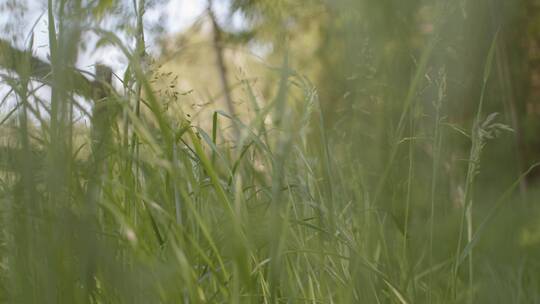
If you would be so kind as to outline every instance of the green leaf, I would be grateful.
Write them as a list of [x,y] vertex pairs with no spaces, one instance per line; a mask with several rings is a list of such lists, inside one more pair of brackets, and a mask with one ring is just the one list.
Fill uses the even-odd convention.
[[113,7],[113,0],[99,0],[98,3],[94,9],[94,14],[96,15],[97,19],[101,19],[107,10],[108,10]]

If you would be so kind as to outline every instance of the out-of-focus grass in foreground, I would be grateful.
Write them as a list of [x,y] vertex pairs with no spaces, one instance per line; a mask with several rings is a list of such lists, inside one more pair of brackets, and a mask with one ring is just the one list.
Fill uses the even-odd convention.
[[[172,89],[163,94],[163,75],[149,65],[145,48],[142,0],[135,5],[135,46],[125,45],[114,33],[83,25],[79,14],[99,14],[98,6],[89,11],[81,1],[57,1],[66,5],[63,11],[50,0],[48,12],[50,63],[36,62],[30,52],[16,52],[7,45],[2,45],[0,64],[10,71],[2,75],[2,85],[16,103],[2,123],[0,191],[0,302],[14,303],[540,303],[540,226],[534,185],[519,194],[525,172],[513,159],[514,131],[504,116],[492,114],[501,81],[501,39],[496,28],[479,41],[478,80],[469,82],[474,89],[459,115],[460,79],[468,70],[454,66],[464,52],[452,38],[455,16],[462,16],[461,6],[438,1],[426,6],[430,34],[403,36],[416,30],[401,27],[399,19],[384,19],[412,16],[413,5],[379,5],[372,1],[339,1],[329,6],[339,18],[325,21],[328,36],[321,40],[335,51],[321,47],[315,59],[321,68],[309,70],[316,82],[302,71],[301,43],[291,40],[276,47],[273,66],[266,69],[269,92],[262,101],[253,80],[241,79],[235,90],[243,95],[242,114],[234,117],[228,109],[198,114],[205,124],[195,124],[181,111],[182,95]],[[120,78],[120,89],[111,87],[111,70],[97,65],[95,81],[77,79],[81,74],[74,68],[82,33],[91,32],[124,53],[130,65]],[[46,100],[34,91],[43,82],[52,89]],[[81,114],[89,117],[88,126],[75,119]],[[83,99],[92,102],[92,112],[82,105]],[[200,71],[202,75],[218,73],[218,69]],[[372,33],[369,41],[355,32]],[[371,11],[369,27],[362,22]]]

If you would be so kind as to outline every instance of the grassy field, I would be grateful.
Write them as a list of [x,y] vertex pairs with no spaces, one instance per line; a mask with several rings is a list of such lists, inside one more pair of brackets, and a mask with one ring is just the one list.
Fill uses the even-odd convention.
[[[173,89],[163,93],[163,76],[145,62],[142,11],[137,12],[136,46],[125,45],[114,33],[94,28],[82,29],[70,25],[77,17],[55,15],[49,0],[48,18],[50,58],[38,62],[29,51],[18,51],[5,42],[0,48],[0,65],[10,72],[2,75],[2,86],[8,93],[3,103],[0,190],[0,301],[4,303],[450,303],[540,303],[540,225],[535,186],[520,191],[527,168],[520,168],[512,156],[515,131],[507,125],[505,116],[490,113],[497,62],[497,36],[490,37],[481,64],[482,73],[469,120],[459,123],[450,119],[447,71],[435,60],[444,42],[434,38],[419,51],[413,70],[404,83],[391,83],[392,78],[376,79],[389,87],[405,86],[396,103],[388,89],[377,85],[368,106],[338,121],[329,118],[323,109],[335,101],[322,99],[316,84],[293,65],[295,54],[283,53],[269,71],[276,80],[266,84],[272,93],[262,101],[251,81],[242,79],[237,89],[242,91],[250,115],[233,116],[229,108],[200,114],[205,126],[193,123],[179,105],[184,97]],[[74,68],[82,31],[90,31],[124,53],[130,64],[123,75],[112,75],[106,66],[97,66],[94,79]],[[50,87],[50,95],[35,94],[42,83]],[[110,77],[114,78],[121,85],[112,87]],[[92,101],[91,110],[82,103]],[[35,48],[28,39],[27,50]],[[14,99],[14,108],[5,106]]]

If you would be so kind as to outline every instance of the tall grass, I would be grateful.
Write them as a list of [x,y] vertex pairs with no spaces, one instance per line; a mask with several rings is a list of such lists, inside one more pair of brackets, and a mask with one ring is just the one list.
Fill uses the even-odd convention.
[[[50,71],[46,84],[51,88],[50,99],[43,103],[35,91],[38,86],[31,61],[32,43],[14,70],[16,77],[4,77],[4,85],[10,86],[18,107],[3,127],[6,147],[1,157],[5,165],[1,174],[1,300],[7,303],[459,303],[487,303],[498,298],[501,303],[538,303],[538,277],[526,260],[518,259],[523,268],[497,268],[485,251],[496,250],[479,241],[494,227],[487,224],[512,196],[517,180],[475,226],[475,185],[485,141],[510,128],[495,122],[495,115],[485,115],[483,111],[495,47],[487,55],[479,104],[470,135],[459,126],[446,122],[446,72],[432,73],[432,56],[441,41],[435,39],[423,50],[397,113],[377,113],[379,127],[393,135],[379,146],[363,146],[362,142],[345,143],[326,120],[316,86],[290,65],[288,53],[272,72],[279,75],[271,98],[266,102],[255,97],[252,81],[241,80],[254,114],[243,118],[224,111],[208,113],[211,129],[196,125],[179,110],[166,109],[164,105],[175,104],[177,95],[158,94],[159,73],[147,65],[144,37],[145,0],[132,1],[136,17],[136,46],[132,49],[113,33],[76,23],[82,7],[58,7],[48,0]],[[124,52],[130,63],[118,89],[111,85],[112,70],[97,64],[91,96],[84,96],[93,105],[92,113],[86,113],[73,88],[81,85],[72,75],[82,32],[91,31]],[[470,154],[467,160],[446,171],[451,153],[448,138],[469,139]],[[465,189],[457,204],[452,205],[450,175],[465,170],[466,176],[459,186]],[[370,172],[374,161],[360,148],[386,156],[377,172]],[[494,277],[503,280],[508,273],[516,279],[493,292]],[[90,117],[90,126],[82,125],[75,117],[79,112]],[[518,248],[508,249],[511,255],[520,256]],[[231,143],[230,125],[237,131]],[[479,246],[484,255],[473,253]],[[461,266],[467,260],[466,272]]]

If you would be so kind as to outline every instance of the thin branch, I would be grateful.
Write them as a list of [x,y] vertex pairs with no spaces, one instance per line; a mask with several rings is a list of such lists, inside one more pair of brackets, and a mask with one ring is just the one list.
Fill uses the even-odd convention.
[[[52,68],[51,64],[31,55],[29,56],[28,51],[22,51],[14,47],[7,41],[3,39],[0,39],[0,67],[17,73],[24,70],[22,65],[26,61],[22,59],[30,57],[30,70],[29,68],[30,77],[43,83],[47,84],[51,84],[52,80],[51,74]],[[101,87],[102,85],[97,81],[91,81],[78,71],[74,69],[66,69],[66,73],[68,73],[67,79],[70,79],[71,87],[68,87],[68,90],[88,99],[93,99],[93,92],[96,87]]]
[[[216,56],[217,66],[224,95],[227,106],[229,112],[232,117],[237,117],[231,94],[230,93],[230,87],[228,78],[227,73],[227,68],[225,62],[221,28],[220,28],[215,15],[212,8],[213,1],[209,0],[208,5],[208,12],[210,19],[212,23],[213,31],[213,44]],[[237,124],[233,124],[235,132],[237,139],[239,132]]]

